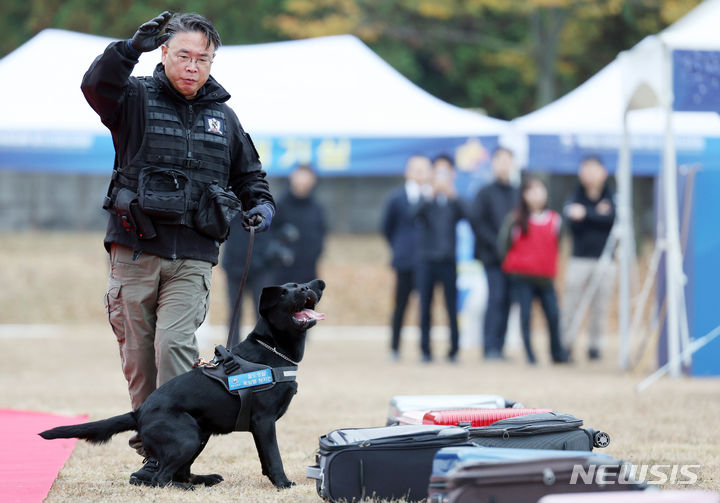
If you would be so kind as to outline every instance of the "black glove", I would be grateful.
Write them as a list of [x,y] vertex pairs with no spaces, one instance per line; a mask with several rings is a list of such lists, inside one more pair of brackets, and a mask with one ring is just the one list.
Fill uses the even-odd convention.
[[274,214],[274,207],[266,202],[265,204],[261,204],[252,208],[243,215],[242,225],[244,229],[249,231],[250,227],[253,227],[256,233],[263,232],[269,228]]
[[165,11],[151,20],[141,25],[131,39],[128,41],[128,45],[138,52],[149,52],[155,50],[170,38],[170,34],[163,34],[161,33],[172,16],[169,11]]

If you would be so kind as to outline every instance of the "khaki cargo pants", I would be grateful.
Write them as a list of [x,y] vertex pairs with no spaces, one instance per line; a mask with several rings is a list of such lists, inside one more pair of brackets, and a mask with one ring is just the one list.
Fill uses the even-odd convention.
[[[578,335],[578,330],[571,330],[572,324],[577,323],[574,319],[585,294],[585,290],[590,287],[594,275],[599,263],[599,259],[578,257],[570,257],[565,272],[565,285],[561,310],[561,332],[565,349],[571,350]],[[601,351],[608,305],[613,293],[613,289],[615,282],[616,268],[613,262],[602,265],[603,269],[599,272],[601,280],[590,302],[588,316],[588,349]]]
[[199,353],[195,332],[202,323],[207,313],[211,278],[211,262],[188,259],[171,260],[148,254],[142,254],[134,260],[132,249],[113,243],[110,253],[111,266],[107,293],[105,299],[110,324],[118,342],[123,372],[127,381],[133,410],[137,409],[153,390],[178,375],[190,370]]

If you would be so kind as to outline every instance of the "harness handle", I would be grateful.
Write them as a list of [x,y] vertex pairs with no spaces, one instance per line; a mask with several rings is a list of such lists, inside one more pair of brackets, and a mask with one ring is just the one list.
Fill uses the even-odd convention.
[[241,304],[242,294],[249,270],[251,257],[254,243],[255,228],[251,226],[249,229],[249,239],[243,272],[233,308],[231,322],[230,324],[226,347],[229,349],[238,343],[239,336],[238,327]]

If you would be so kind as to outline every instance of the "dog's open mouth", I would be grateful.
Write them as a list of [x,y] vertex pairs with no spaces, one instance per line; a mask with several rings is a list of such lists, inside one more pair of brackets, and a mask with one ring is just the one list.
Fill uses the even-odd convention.
[[306,323],[315,320],[315,321],[324,320],[327,316],[323,313],[316,312],[314,309],[316,303],[314,299],[308,296],[303,307],[300,311],[294,313],[293,317],[296,322],[302,323]]

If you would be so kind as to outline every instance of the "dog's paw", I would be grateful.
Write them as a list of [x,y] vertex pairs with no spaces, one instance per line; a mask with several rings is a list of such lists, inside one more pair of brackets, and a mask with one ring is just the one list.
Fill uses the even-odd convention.
[[287,479],[283,480],[285,481],[274,482],[274,486],[275,485],[277,489],[286,489],[296,485],[297,484]]
[[180,482],[172,481],[165,485],[165,487],[170,487],[187,491],[194,491],[195,489],[194,484],[189,482]]
[[191,475],[190,481],[194,484],[202,484],[208,486],[212,486],[217,484],[223,481],[225,479],[219,474],[209,474],[207,475]]

